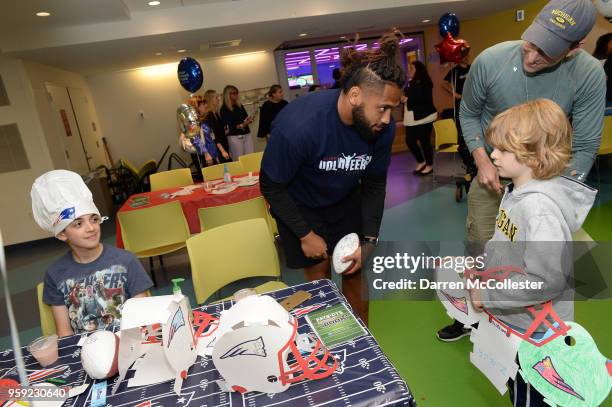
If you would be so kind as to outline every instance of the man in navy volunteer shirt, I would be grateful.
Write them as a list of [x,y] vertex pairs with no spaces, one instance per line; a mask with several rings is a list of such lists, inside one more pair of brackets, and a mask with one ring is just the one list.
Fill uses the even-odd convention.
[[[272,213],[277,221],[289,268],[304,268],[306,278],[310,281],[330,277],[329,256],[340,238],[349,233],[359,233],[363,244],[376,244],[384,206],[387,170],[390,162],[395,126],[390,111],[399,104],[405,77],[401,67],[396,64],[397,39],[393,34],[382,38],[380,49],[359,52],[349,48],[342,56],[343,72],[340,89],[312,93],[297,99],[281,111],[272,125],[271,136],[263,157],[260,177],[262,193],[270,204]],[[353,308],[367,325],[368,310],[367,291],[363,292],[360,269],[361,261],[361,247],[348,258],[353,263],[343,274],[343,291]]]

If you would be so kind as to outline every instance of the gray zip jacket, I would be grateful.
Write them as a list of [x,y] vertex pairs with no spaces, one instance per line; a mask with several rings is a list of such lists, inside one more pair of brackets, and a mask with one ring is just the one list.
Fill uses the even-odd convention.
[[[500,206],[493,237],[485,246],[485,272],[502,269],[497,273],[512,269],[522,272],[510,272],[506,278],[508,282],[521,283],[541,283],[539,289],[527,288],[501,288],[481,290],[481,299],[485,308],[499,319],[525,331],[531,324],[534,318],[525,307],[539,304],[552,300],[553,308],[563,321],[573,321],[573,291],[571,285],[571,278],[573,270],[572,243],[572,233],[580,228],[593,204],[597,191],[571,178],[561,176],[546,180],[533,180],[517,188],[513,188],[513,184],[508,185]],[[542,325],[536,331],[541,332],[547,329]]]

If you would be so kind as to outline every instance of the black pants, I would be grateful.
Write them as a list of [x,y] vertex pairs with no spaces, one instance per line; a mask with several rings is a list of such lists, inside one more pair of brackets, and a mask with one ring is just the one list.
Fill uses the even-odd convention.
[[[348,233],[361,233],[361,188],[357,188],[345,198],[332,206],[321,208],[309,208],[298,205],[298,210],[305,220],[316,234],[322,237],[326,242],[329,256],[331,256],[338,241]],[[285,253],[288,268],[299,269],[312,266],[322,261],[307,258],[302,251],[301,242],[286,224],[277,218],[277,224],[280,237]]]
[[[431,142],[431,134],[433,127],[433,123],[428,123],[422,125],[405,127],[406,133],[406,143],[418,163],[425,161],[426,165],[433,166],[433,148]],[[420,144],[420,148],[417,142],[417,140]]]
[[524,381],[520,373],[517,373],[515,380],[510,379],[508,382],[509,395],[511,403],[515,407],[549,407],[549,404],[544,402],[544,396],[529,384]]

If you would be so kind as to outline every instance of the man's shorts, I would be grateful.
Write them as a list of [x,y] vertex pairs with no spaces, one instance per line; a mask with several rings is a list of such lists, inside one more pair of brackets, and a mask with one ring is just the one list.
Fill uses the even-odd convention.
[[[331,206],[322,208],[309,208],[298,205],[298,210],[313,231],[324,239],[327,245],[327,252],[330,257],[336,244],[342,237],[350,233],[361,233],[362,216],[361,211],[361,195],[360,188],[357,188],[341,201]],[[301,241],[284,223],[277,218],[277,224],[282,246],[283,246],[288,267],[296,269],[304,268],[318,264],[323,260],[310,259],[305,256],[301,248]]]

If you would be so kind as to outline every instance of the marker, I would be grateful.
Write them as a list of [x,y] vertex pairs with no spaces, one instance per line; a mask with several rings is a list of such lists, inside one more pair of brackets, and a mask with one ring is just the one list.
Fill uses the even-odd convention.
[[57,378],[50,378],[46,380],[46,382],[54,384],[66,384],[67,382],[66,380]]

